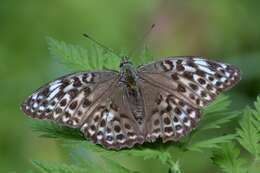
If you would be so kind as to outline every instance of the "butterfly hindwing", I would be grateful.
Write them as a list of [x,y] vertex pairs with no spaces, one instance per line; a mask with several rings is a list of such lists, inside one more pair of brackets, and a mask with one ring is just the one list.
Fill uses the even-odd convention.
[[112,88],[93,110],[85,121],[81,129],[85,136],[90,139],[95,143],[100,144],[106,148],[115,149],[128,148],[132,147],[136,143],[142,144],[144,141],[143,133],[135,120],[133,115],[130,109],[129,110],[128,100],[124,99],[125,98],[124,91],[122,87],[116,87]]
[[144,101],[145,113],[144,127],[144,132],[146,141],[151,142],[155,141],[157,138],[161,137],[164,143],[170,140],[177,140],[181,137],[187,134],[190,130],[194,128],[199,120],[200,113],[198,108],[193,107],[188,103],[182,99],[176,96],[172,93],[164,89],[159,86],[153,85],[155,84],[145,80],[140,83],[140,85]]

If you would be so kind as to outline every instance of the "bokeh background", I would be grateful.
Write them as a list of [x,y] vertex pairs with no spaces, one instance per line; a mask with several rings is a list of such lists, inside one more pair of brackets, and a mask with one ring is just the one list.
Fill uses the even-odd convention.
[[[54,140],[41,138],[32,132],[28,124],[28,118],[20,111],[19,106],[23,99],[42,84],[63,74],[68,74],[68,70],[59,65],[49,56],[45,36],[50,36],[58,40],[62,40],[66,42],[84,46],[89,41],[82,37],[82,33],[86,32],[109,47],[117,51],[123,48],[130,49],[139,43],[144,33],[148,30],[153,22],[157,25],[149,36],[146,42],[151,48],[155,57],[162,57],[172,55],[200,55],[216,59],[222,59],[227,62],[237,65],[241,68],[243,75],[243,80],[233,89],[227,93],[232,99],[234,109],[240,109],[253,103],[260,90],[260,1],[256,0],[239,1],[233,0],[223,0],[213,1],[201,0],[197,1],[193,0],[189,1],[173,0],[169,1],[161,0],[83,0],[67,0],[59,1],[47,0],[43,1],[27,0],[20,1],[10,0],[1,0],[0,7],[0,172],[22,172],[28,168],[32,159],[56,161],[66,160],[66,155],[62,152],[62,148]],[[219,172],[209,160],[204,158],[202,154],[191,153],[184,164],[184,168],[186,173],[203,172]],[[133,161],[137,168],[145,172],[151,163],[147,161]],[[156,168],[156,161],[153,160],[154,172],[158,172],[161,168]]]

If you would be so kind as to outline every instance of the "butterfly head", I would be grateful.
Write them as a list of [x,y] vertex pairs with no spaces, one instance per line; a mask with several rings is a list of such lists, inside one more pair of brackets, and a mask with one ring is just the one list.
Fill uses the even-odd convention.
[[121,59],[120,67],[121,81],[130,85],[134,85],[135,84],[136,76],[136,72],[134,67],[132,63],[129,59],[129,57],[125,56]]
[[130,61],[128,56],[124,56],[121,58],[120,67],[121,68],[126,65],[131,64],[132,65],[131,61]]

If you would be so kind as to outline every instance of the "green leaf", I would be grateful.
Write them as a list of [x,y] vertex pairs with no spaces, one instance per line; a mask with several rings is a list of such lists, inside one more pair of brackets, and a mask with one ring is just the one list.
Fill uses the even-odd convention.
[[202,152],[205,150],[203,149],[208,149],[219,148],[219,144],[226,143],[227,143],[233,140],[234,138],[235,140],[236,135],[232,134],[227,135],[218,137],[217,137],[210,139],[205,140],[196,142],[194,142],[188,145],[187,147],[189,150]]
[[215,112],[217,113],[213,113],[204,116],[206,117],[202,119],[197,129],[197,131],[200,131],[212,129],[217,129],[221,128],[224,124],[228,123],[239,115],[239,113],[235,112]]
[[229,112],[228,109],[230,105],[230,99],[226,96],[221,95],[202,112],[202,118],[197,129],[196,128],[196,133],[200,132],[201,131],[212,129],[216,129],[221,128],[221,126],[229,122],[233,119],[237,117],[239,114],[236,112]]
[[32,161],[32,163],[37,171],[37,172],[44,173],[93,173],[86,169],[84,169],[84,170],[78,167],[73,165],[69,165],[60,163],[52,163],[44,161]]
[[[168,164],[168,162],[171,158],[171,156],[168,152],[163,150],[161,151],[155,148],[155,149],[148,148],[142,147],[135,147],[132,149],[128,149],[122,150],[119,152],[117,151],[104,149],[104,148],[89,141],[84,139],[83,135],[81,134],[79,130],[66,127],[55,124],[54,123],[40,120],[33,120],[29,122],[33,130],[39,133],[41,137],[67,139],[75,141],[76,139],[78,145],[82,145],[89,150],[90,150],[96,153],[99,153],[99,155],[108,157],[112,155],[127,155],[131,156],[142,157],[145,159],[158,159],[164,164]],[[75,144],[75,142],[69,142],[69,141],[65,144],[70,145]]]
[[203,110],[203,114],[206,115],[210,114],[211,113],[222,111],[225,111],[229,109],[231,102],[231,101],[228,96],[223,95],[219,95],[221,96],[218,96],[216,100],[207,106],[206,109]]
[[246,170],[245,164],[247,162],[243,159],[238,156],[240,156],[240,152],[239,148],[235,147],[236,146],[232,143],[221,144],[220,147],[216,150],[214,150],[212,159],[214,164],[215,164],[223,170],[223,172],[230,173],[245,173],[249,172]]
[[242,120],[239,122],[240,126],[237,130],[237,134],[239,135],[238,140],[241,145],[249,152],[253,155],[254,155],[256,160],[260,160],[260,97],[258,97],[256,102],[255,105],[255,109],[252,109],[248,108],[244,111]]
[[54,58],[56,58],[63,64],[70,68],[78,70],[102,70],[105,66],[105,68],[112,69],[116,70],[118,67],[120,59],[116,56],[105,50],[98,45],[93,42],[90,47],[89,49],[85,49],[79,46],[71,45],[73,44],[68,44],[62,41],[58,41],[52,38],[48,37],[47,40],[50,53]]
[[73,147],[73,151],[71,157],[71,161],[76,165],[82,168],[87,168],[85,169],[92,171],[90,172],[101,173],[105,172],[108,173],[132,173],[132,171],[124,167],[115,161],[108,157],[104,157],[104,155],[98,155],[94,152],[90,151],[89,148],[82,147],[82,144],[81,146],[74,148],[76,147]]
[[138,65],[150,63],[153,59],[153,56],[151,51],[147,45],[145,45],[142,51],[140,56],[137,56],[137,58],[131,57],[129,58],[133,58],[132,60],[135,65],[138,66]]
[[129,149],[125,149],[118,151],[104,149],[103,147],[96,145],[90,142],[83,142],[82,144],[84,147],[85,148],[99,154],[99,155],[109,157],[115,155],[120,156],[118,155],[125,156],[130,156],[141,157],[145,160],[150,159],[156,159],[160,160],[163,164],[169,165],[169,160],[173,159],[172,158],[169,152],[164,149],[161,150],[157,148],[154,145],[154,148],[149,148],[145,146],[136,146],[133,148]]
[[39,133],[41,137],[54,138],[58,138],[74,140],[83,140],[85,139],[78,129],[75,129],[63,126],[58,125],[52,122],[45,121],[41,120],[30,120],[29,122],[31,127],[35,132]]

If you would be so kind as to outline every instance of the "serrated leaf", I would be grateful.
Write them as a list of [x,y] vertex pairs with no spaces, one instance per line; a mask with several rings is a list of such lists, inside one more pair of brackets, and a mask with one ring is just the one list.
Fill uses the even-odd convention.
[[163,164],[169,164],[167,163],[171,158],[171,157],[170,153],[164,150],[161,151],[155,148],[156,149],[146,148],[141,146],[137,147],[139,146],[130,149],[126,149],[118,151],[111,150],[107,150],[102,147],[98,145],[96,145],[90,142],[85,142],[81,144],[89,150],[98,153],[103,156],[109,157],[113,155],[130,156],[141,157],[145,160],[150,159],[156,159],[160,160]]
[[249,152],[253,155],[255,156],[256,160],[260,160],[260,114],[260,102],[259,104],[260,100],[258,96],[256,103],[255,104],[255,109],[252,109],[248,108],[244,111],[242,120],[239,122],[240,126],[237,130],[237,134],[239,135],[238,140],[239,143]]
[[72,157],[71,158],[73,163],[82,168],[86,168],[87,169],[92,171],[90,172],[101,173],[105,172],[108,173],[132,173],[134,172],[128,169],[116,162],[102,154],[100,155],[96,153],[91,151],[89,148],[85,148],[85,147],[80,146],[75,149],[75,147],[73,147],[74,149],[72,153]]
[[109,52],[108,52],[96,44],[95,43],[91,44],[90,48],[88,49],[83,48],[79,46],[71,45],[73,44],[68,44],[62,41],[58,41],[52,38],[48,37],[47,40],[49,48],[50,54],[55,58],[56,58],[63,64],[70,68],[72,68],[78,70],[101,70],[105,67],[108,69],[114,69],[114,70],[118,69],[120,58]]
[[203,110],[203,114],[206,116],[208,114],[221,111],[225,111],[228,110],[229,106],[230,106],[231,102],[228,96],[223,95],[219,95],[221,96],[218,96],[216,100],[210,104]]
[[200,123],[198,129],[197,127],[197,131],[200,131],[212,129],[217,129],[222,127],[222,125],[223,125],[230,122],[230,121],[235,118],[240,114],[236,112],[216,112],[214,113],[209,114],[204,116],[207,118],[202,118],[202,119]]
[[227,135],[213,138],[212,139],[208,139],[203,141],[194,142],[188,145],[187,148],[189,150],[203,152],[205,148],[206,149],[211,149],[220,147],[219,146],[219,144],[226,143],[231,141],[236,138],[236,135],[232,134]]
[[245,173],[249,172],[246,170],[245,164],[246,162],[244,159],[240,158],[240,152],[239,148],[235,147],[236,146],[232,143],[221,144],[220,147],[216,150],[214,150],[212,159],[214,164],[215,164],[223,170],[223,172],[230,173]]
[[[107,150],[102,147],[84,139],[84,138],[78,130],[65,127],[61,126],[58,125],[50,122],[37,120],[34,120],[30,123],[33,129],[33,130],[39,133],[41,137],[56,138],[68,139],[73,140],[78,140],[77,144],[82,144],[86,148],[91,151],[98,153],[103,156],[109,156],[117,154],[118,155],[127,155],[131,156],[142,157],[145,159],[159,159],[163,164],[167,164],[166,162],[171,158],[170,154],[167,152],[161,151],[154,149],[140,147],[127,150],[122,150],[119,152],[112,150]],[[67,142],[68,146],[69,145],[73,144],[71,142]],[[78,141],[82,141],[81,143]]]
[[41,137],[54,138],[58,138],[74,140],[84,140],[84,138],[83,136],[78,129],[74,129],[67,127],[58,125],[54,123],[46,121],[38,120],[30,120],[29,122],[31,127],[35,132],[39,133]]
[[218,97],[216,101],[215,101],[211,104],[204,110],[203,111],[202,119],[200,120],[199,125],[194,132],[193,135],[196,135],[200,133],[204,133],[204,131],[209,130],[218,129],[222,127],[223,125],[228,123],[239,115],[239,112],[229,112],[228,109],[230,105],[230,100],[227,96],[221,95],[222,96]]

